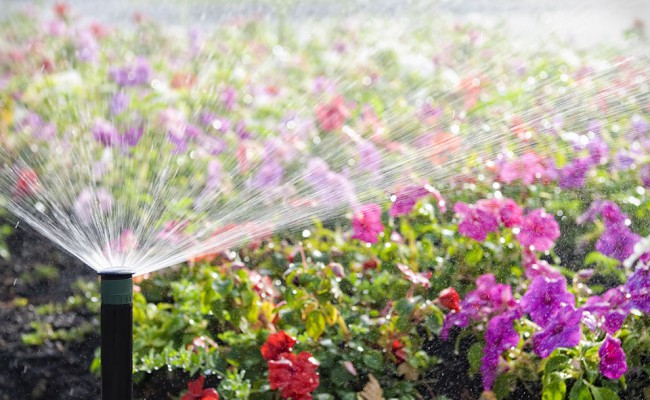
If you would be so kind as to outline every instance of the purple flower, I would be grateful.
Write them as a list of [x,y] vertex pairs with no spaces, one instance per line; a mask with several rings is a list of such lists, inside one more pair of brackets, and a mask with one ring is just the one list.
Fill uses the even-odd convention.
[[145,128],[141,125],[136,124],[127,128],[124,132],[119,139],[120,144],[125,147],[132,147],[136,146],[139,142],[142,136]]
[[543,327],[548,325],[562,308],[568,305],[575,306],[575,299],[573,295],[566,290],[566,282],[564,278],[558,279],[550,279],[543,276],[539,276],[533,280],[527,291],[522,298],[520,303],[523,311],[529,314],[534,322]]
[[621,149],[616,155],[614,162],[614,168],[617,170],[627,170],[631,168],[635,161],[635,157],[628,151]]
[[352,221],[353,229],[354,233],[352,238],[361,240],[370,243],[377,243],[379,233],[383,232],[384,228],[381,222],[381,209],[379,205],[371,203],[359,207],[354,213]]
[[536,209],[525,216],[521,226],[520,231],[517,235],[517,238],[522,245],[538,251],[544,251],[548,250],[553,246],[554,242],[560,235],[560,231],[559,226],[552,215],[547,213],[542,209]]
[[446,210],[445,202],[440,193],[434,188],[428,185],[421,186],[409,185],[398,190],[395,194],[395,200],[391,206],[389,213],[392,217],[395,217],[409,214],[419,199],[428,195],[432,195],[436,198],[438,207],[444,213]]
[[75,39],[76,51],[75,51],[77,59],[83,62],[93,62],[97,60],[99,52],[99,45],[91,31],[84,30],[76,34]]
[[598,353],[600,357],[599,369],[602,375],[610,379],[620,379],[627,371],[626,355],[622,348],[620,339],[614,338],[608,334],[607,334],[606,338],[599,349]]
[[476,279],[477,288],[469,292],[461,302],[461,311],[447,314],[441,332],[441,338],[447,339],[449,331],[453,326],[466,327],[472,321],[479,321],[486,320],[495,315],[514,307],[516,303],[512,295],[511,286],[503,284],[497,284],[493,274],[485,274]]
[[602,121],[594,119],[595,120],[590,120],[587,125],[587,131],[596,134],[600,134],[600,133],[602,129],[603,125]]
[[512,348],[517,346],[520,340],[519,333],[514,329],[513,322],[521,317],[521,311],[517,308],[494,317],[489,322],[485,336],[486,343],[484,349],[484,355],[482,359],[481,371],[484,390],[491,390],[498,372],[498,364],[501,353]]
[[240,140],[244,140],[252,138],[253,135],[251,133],[247,128],[245,123],[243,121],[239,121],[241,122],[238,122],[235,128],[235,131]]
[[629,305],[630,307],[641,311],[647,314],[650,314],[650,267],[641,263],[637,268],[633,275],[629,278],[625,284],[625,288],[629,295]]
[[650,125],[645,118],[639,115],[634,115],[632,118],[632,127],[634,132],[641,136],[647,133],[650,128]]
[[620,210],[617,204],[610,201],[603,201],[601,207],[601,211],[605,225],[605,230],[596,244],[596,250],[610,257],[615,258],[622,262],[633,253],[635,244],[640,240],[640,236],[631,232],[626,223],[628,216]]
[[279,186],[284,175],[284,169],[280,163],[273,158],[267,157],[258,168],[258,171],[251,183],[253,188],[260,190],[272,188]]
[[359,157],[359,164],[362,170],[367,171],[371,173],[377,173],[381,166],[382,157],[380,152],[377,149],[371,142],[367,141],[363,141],[357,144],[357,150]]
[[650,188],[650,164],[645,164],[639,168],[639,177],[641,181],[643,186],[647,188]]
[[591,162],[597,165],[605,163],[607,160],[607,156],[609,151],[609,147],[605,141],[599,137],[592,139],[587,146],[590,154],[589,159],[590,157]]
[[104,120],[96,119],[92,128],[92,132],[94,139],[98,141],[107,147],[113,146],[119,144],[119,135],[117,129],[110,123]]
[[615,227],[622,224],[625,224],[625,222],[628,218],[628,216],[620,210],[619,206],[615,203],[610,201],[602,201],[600,211],[603,217],[606,227]]
[[623,224],[607,227],[596,244],[596,250],[609,257],[614,258],[622,262],[633,253],[635,244],[640,240],[640,236],[631,232],[629,228]]
[[628,301],[626,292],[624,287],[621,286],[610,289],[601,296],[593,296],[588,299],[583,307],[584,312],[583,317],[583,322],[592,330],[598,328],[602,328],[606,333],[615,334],[622,326],[629,313]]
[[114,82],[120,86],[124,87],[129,86],[147,85],[150,80],[152,72],[149,62],[143,57],[138,57],[134,64],[118,68],[110,68],[109,75]]
[[232,110],[236,104],[237,100],[237,94],[236,90],[232,87],[228,85],[222,92],[220,97],[225,107],[226,111],[232,111]]
[[122,91],[118,91],[118,92],[114,94],[110,101],[109,110],[111,116],[117,116],[123,112],[129,107],[130,103],[130,97],[126,95],[126,93]]
[[569,348],[574,347],[579,344],[581,336],[581,327],[580,323],[582,314],[582,309],[575,309],[570,304],[558,312],[556,318],[552,319],[548,325],[541,331],[533,334],[533,347],[535,354],[543,358],[547,357],[556,349],[562,347]]
[[199,147],[206,151],[210,154],[216,156],[224,152],[227,148],[227,144],[224,140],[207,134],[204,134],[198,137],[197,143],[201,146]]
[[559,172],[559,186],[566,189],[583,187],[585,183],[586,175],[590,167],[592,162],[590,158],[580,158],[575,160],[563,168]]
[[577,224],[582,225],[588,222],[593,222],[596,218],[601,212],[603,205],[603,201],[598,199],[593,201],[588,209],[576,219]]
[[217,160],[211,160],[207,166],[207,178],[206,187],[209,189],[214,189],[220,186],[222,181],[223,175],[223,169],[221,163]]
[[308,161],[307,166],[304,172],[303,179],[314,189],[316,197],[318,197],[319,202],[331,207],[338,206],[345,204],[355,204],[355,193],[353,185],[348,178],[338,173],[331,171],[326,162],[319,158],[313,158]]
[[462,221],[458,225],[458,232],[463,235],[478,241],[484,241],[487,237],[488,233],[497,231],[499,226],[497,218],[494,214],[479,207],[468,205],[462,202],[457,202],[454,206],[454,211],[462,217]]
[[45,123],[39,115],[33,112],[28,112],[28,114],[22,119],[17,127],[27,134],[31,134],[34,139],[46,141],[55,138],[57,132],[56,127],[53,123]]
[[93,220],[98,220],[113,207],[113,196],[104,188],[95,189],[93,188],[86,188],[81,191],[74,204],[73,207],[75,214],[82,224],[87,225],[93,222]]

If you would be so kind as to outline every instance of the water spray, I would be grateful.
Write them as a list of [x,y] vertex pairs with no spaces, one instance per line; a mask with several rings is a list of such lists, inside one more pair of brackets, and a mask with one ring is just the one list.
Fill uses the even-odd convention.
[[132,353],[133,349],[132,326],[133,321],[132,282],[132,274],[126,273],[106,273],[100,274],[101,280],[101,377],[102,381],[101,388],[101,399],[106,400],[125,400],[132,399],[132,372],[133,368]]

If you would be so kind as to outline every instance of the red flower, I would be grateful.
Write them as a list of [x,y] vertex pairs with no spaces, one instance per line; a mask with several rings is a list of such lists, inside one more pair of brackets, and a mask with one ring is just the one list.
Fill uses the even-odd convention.
[[373,270],[378,268],[378,263],[377,259],[373,258],[370,258],[363,263],[363,267],[364,271]]
[[56,2],[54,6],[54,11],[57,16],[62,19],[67,18],[69,14],[70,11],[70,7],[68,3],[64,2]]
[[204,376],[202,375],[196,380],[188,382],[188,392],[182,396],[181,400],[219,400],[219,395],[214,388],[203,389],[204,380]]
[[449,288],[442,290],[439,295],[438,299],[441,305],[449,309],[457,312],[460,311],[460,297],[457,291],[453,287],[449,287]]
[[316,109],[316,116],[321,129],[326,132],[332,132],[341,129],[350,115],[350,112],[346,106],[342,97],[338,96],[332,100],[329,104],[319,105]]
[[397,339],[393,341],[391,350],[392,350],[393,355],[394,354],[398,361],[397,363],[400,364],[406,361],[407,357],[407,355],[405,351],[404,350],[404,344],[399,340]]
[[14,192],[14,197],[20,198],[32,195],[36,192],[39,184],[38,176],[31,168],[25,168],[19,171]]
[[274,390],[280,389],[282,397],[286,399],[299,400],[312,400],[311,394],[319,385],[319,376],[317,370],[319,363],[312,357],[311,353],[303,352],[297,355],[290,353],[284,353],[276,360],[268,361],[270,387]]
[[295,339],[288,335],[283,331],[281,331],[276,333],[269,336],[266,342],[261,348],[261,352],[264,359],[268,361],[276,360],[284,353],[289,353],[296,342]]

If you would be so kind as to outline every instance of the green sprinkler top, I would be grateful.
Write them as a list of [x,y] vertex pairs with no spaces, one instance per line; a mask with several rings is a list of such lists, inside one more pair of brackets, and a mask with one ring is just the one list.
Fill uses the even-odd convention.
[[132,304],[132,294],[133,290],[132,275],[128,274],[101,274],[101,299],[103,304],[110,304],[115,305],[128,304]]

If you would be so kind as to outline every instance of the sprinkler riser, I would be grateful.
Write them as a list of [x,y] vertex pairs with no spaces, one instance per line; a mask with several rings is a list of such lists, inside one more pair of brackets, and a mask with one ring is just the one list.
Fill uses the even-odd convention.
[[101,371],[102,381],[101,396],[102,400],[131,400],[133,395],[132,383],[133,321],[132,288],[132,274],[101,274],[101,291],[102,295],[101,316]]

